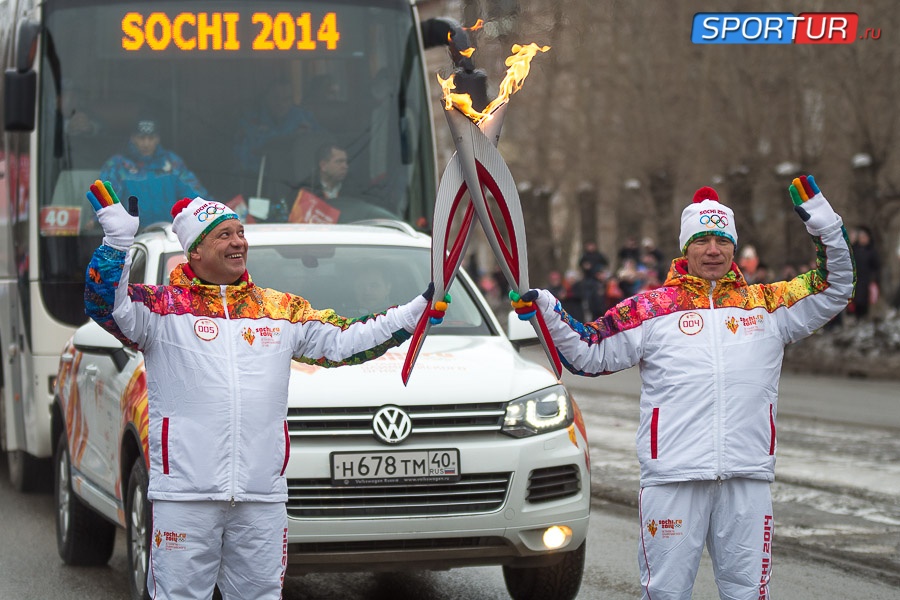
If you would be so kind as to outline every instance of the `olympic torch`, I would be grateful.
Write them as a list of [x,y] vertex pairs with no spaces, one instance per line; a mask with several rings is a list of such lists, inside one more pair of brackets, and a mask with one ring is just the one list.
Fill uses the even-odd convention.
[[[432,230],[432,276],[435,288],[433,299],[419,320],[403,365],[402,378],[406,385],[431,324],[432,302],[444,301],[447,291],[455,278],[465,254],[475,216],[480,222],[490,246],[511,289],[521,295],[529,290],[526,237],[523,212],[515,183],[507,165],[497,149],[500,134],[510,96],[521,88],[522,82],[529,72],[530,62],[537,52],[545,52],[550,49],[532,44],[524,46],[516,44],[506,63],[509,68],[500,86],[499,96],[482,111],[475,110],[468,94],[454,93],[453,78],[439,79],[443,89],[445,113],[456,150],[443,173],[436,199]],[[536,311],[529,320],[534,328],[557,378],[561,377],[562,365],[540,312]],[[487,192],[494,203],[501,219],[495,219],[490,209]],[[461,216],[461,226],[454,237],[451,227],[457,216]]]

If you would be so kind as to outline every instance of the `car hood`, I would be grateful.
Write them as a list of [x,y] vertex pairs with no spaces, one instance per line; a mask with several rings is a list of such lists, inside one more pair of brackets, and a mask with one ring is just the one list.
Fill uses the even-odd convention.
[[504,402],[556,384],[557,380],[548,368],[526,360],[517,353],[506,339],[500,337],[434,336],[427,337],[406,387],[402,384],[401,371],[409,346],[408,342],[392,349],[380,358],[358,365],[324,368],[293,361],[289,386],[289,405],[293,407],[326,406],[338,404],[345,406],[379,406],[385,404],[411,405],[471,402]]

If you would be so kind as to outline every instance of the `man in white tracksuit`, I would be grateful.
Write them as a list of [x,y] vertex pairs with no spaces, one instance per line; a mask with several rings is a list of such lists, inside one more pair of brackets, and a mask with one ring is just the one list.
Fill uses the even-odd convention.
[[579,323],[563,311],[558,300],[545,290],[532,290],[512,302],[521,319],[540,309],[565,366],[576,374],[595,376],[639,365],[642,381],[637,449],[641,470],[639,559],[643,597],[647,600],[690,599],[704,543],[710,552],[720,598],[731,600],[768,600],[768,585],[772,570],[772,538],[775,524],[770,491],[775,466],[777,394],[784,346],[811,334],[845,308],[852,294],[855,280],[852,257],[843,223],[819,191],[812,176],[795,179],[788,190],[817,250],[817,268],[788,281],[748,286],[733,259],[737,240],[733,211],[720,203],[713,188],[701,188],[681,216],[680,244],[684,256],[674,260],[664,285],[624,300],[593,323]]
[[[217,583],[225,599],[279,600],[287,560],[286,467],[291,449],[286,414],[291,359],[328,367],[368,361],[408,339],[427,303],[425,296],[375,315],[349,320],[329,310],[315,310],[301,297],[255,286],[246,271],[248,245],[240,219],[227,206],[200,198],[182,200],[173,207],[173,228],[189,261],[175,268],[167,286],[129,284],[130,261],[127,254],[139,222],[119,202],[110,186],[94,185],[90,196],[106,236],[88,266],[85,297],[87,314],[125,343],[144,352],[148,390],[150,475],[148,496],[153,502],[153,533],[147,590],[153,599],[208,599]],[[439,309],[431,316],[438,320],[444,313]]]

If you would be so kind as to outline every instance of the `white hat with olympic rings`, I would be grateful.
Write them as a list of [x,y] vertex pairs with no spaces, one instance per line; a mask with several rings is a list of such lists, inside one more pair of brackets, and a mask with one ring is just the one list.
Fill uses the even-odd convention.
[[695,192],[692,203],[683,210],[681,217],[681,226],[679,240],[682,253],[686,253],[688,245],[697,238],[707,235],[716,235],[728,238],[736,247],[738,238],[734,220],[734,212],[728,207],[718,202],[718,193],[712,187],[703,187]]
[[187,256],[203,239],[206,235],[222,222],[229,219],[238,219],[238,215],[226,205],[219,202],[206,200],[199,196],[192,199],[185,198],[175,203],[171,212],[173,216],[173,230],[180,242]]

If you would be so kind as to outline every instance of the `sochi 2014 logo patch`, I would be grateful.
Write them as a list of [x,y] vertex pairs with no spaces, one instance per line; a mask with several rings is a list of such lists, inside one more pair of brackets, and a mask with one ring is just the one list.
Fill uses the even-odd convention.
[[205,341],[212,341],[218,336],[219,330],[218,325],[212,319],[206,318],[201,318],[194,322],[194,331],[198,338]]
[[681,332],[687,335],[695,335],[701,331],[703,327],[703,320],[701,314],[694,312],[689,312],[680,316],[678,323],[679,328]]
[[157,529],[154,534],[153,540],[156,547],[165,550],[182,550],[186,549],[185,543],[187,538],[187,534],[183,532],[162,531]]

